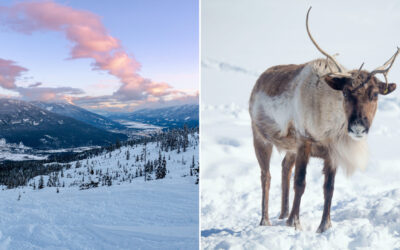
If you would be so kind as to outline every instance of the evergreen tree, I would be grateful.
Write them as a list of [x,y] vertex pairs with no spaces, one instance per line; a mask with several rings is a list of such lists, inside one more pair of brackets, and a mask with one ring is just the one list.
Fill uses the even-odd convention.
[[44,180],[42,174],[39,180],[38,189],[43,189],[44,187]]
[[159,149],[159,155],[158,160],[156,166],[157,167],[161,166],[162,164],[162,159],[161,152]]
[[184,130],[183,137],[184,135],[183,142],[183,152],[186,152],[187,148],[189,144],[188,133],[188,128],[186,124],[184,126]]
[[195,158],[193,154],[192,161],[191,168],[195,168]]
[[110,186],[112,185],[112,180],[110,176],[106,176],[108,177],[107,185]]
[[117,137],[116,144],[116,149],[119,149],[121,147],[121,143],[119,139]]
[[190,167],[190,176],[193,176],[193,172],[195,167],[195,161],[194,156],[193,154],[192,163]]
[[167,171],[166,167],[166,163],[165,156],[164,156],[156,170],[156,179],[160,179],[165,178]]

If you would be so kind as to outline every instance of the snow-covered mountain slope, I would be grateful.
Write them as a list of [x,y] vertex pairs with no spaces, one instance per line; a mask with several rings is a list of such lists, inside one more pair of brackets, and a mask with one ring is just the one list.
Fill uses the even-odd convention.
[[2,217],[0,224],[0,249],[198,249],[198,187],[188,178],[177,178],[146,182],[139,180],[131,184],[128,183],[80,191],[76,188],[61,188],[58,194],[55,188],[45,188],[41,190],[23,189],[13,189],[0,192],[0,209]]
[[39,108],[29,103],[22,101],[10,99],[0,99],[0,138],[4,138],[9,143],[22,143],[26,146],[37,148],[50,148],[73,147],[96,145],[106,145],[115,142],[117,139],[122,140],[126,139],[126,136],[122,134],[112,133],[92,126],[68,117],[59,115],[44,109]]
[[125,129],[125,126],[109,119],[105,117],[89,111],[77,106],[71,104],[58,102],[60,103],[35,101],[30,103],[38,107],[49,111],[55,113],[75,119],[83,122],[98,128],[106,130]]
[[[90,188],[94,186],[108,186],[115,185],[127,182],[131,183],[134,180],[139,180],[148,181],[157,179],[157,168],[165,162],[167,172],[165,178],[171,179],[188,176],[195,179],[195,174],[192,170],[198,166],[198,135],[189,136],[189,142],[185,149],[181,147],[172,149],[170,148],[163,148],[162,142],[153,142],[123,146],[110,152],[105,151],[97,156],[89,156],[88,158],[73,162],[60,164],[56,163],[47,163],[47,165],[52,165],[57,164],[65,167],[62,170],[44,177],[44,185],[48,187],[49,177],[54,180],[50,186],[63,187],[78,187],[82,189]],[[38,187],[40,176],[38,176],[29,181],[27,185]],[[193,183],[197,182],[194,179]]]
[[110,115],[109,118],[116,120],[126,120],[148,124],[150,124],[162,127],[172,128],[181,127],[185,124],[190,127],[197,127],[199,124],[199,105],[195,104],[185,104],[187,105],[174,106],[162,108],[147,109],[143,109],[133,112],[134,113],[116,114]]
[[[120,147],[108,150],[81,160],[62,164],[50,163],[46,165],[58,165],[55,172],[31,179],[26,186],[10,189],[3,188],[0,192],[0,213],[3,218],[0,222],[0,249],[11,249],[161,249],[197,249],[199,244],[198,191],[197,178],[193,170],[198,167],[198,133],[188,136],[188,143],[184,146],[184,139],[179,141],[180,135],[175,134],[156,141],[138,144],[130,143]],[[162,163],[165,158],[166,174],[165,178],[157,179],[157,170],[160,153]],[[153,165],[153,171],[145,175],[146,163]],[[43,187],[39,188],[42,179]],[[196,166],[192,167],[193,160]]]

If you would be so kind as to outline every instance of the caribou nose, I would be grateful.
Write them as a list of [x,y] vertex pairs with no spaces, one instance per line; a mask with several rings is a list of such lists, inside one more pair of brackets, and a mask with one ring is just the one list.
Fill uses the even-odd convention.
[[354,124],[356,125],[352,125],[350,128],[351,132],[352,132],[356,134],[361,134],[366,133],[367,129],[366,130],[365,126],[358,124]]
[[363,139],[361,138],[365,137],[368,132],[368,130],[365,126],[358,123],[356,124],[354,124],[349,127],[349,134],[352,138],[357,140],[358,139]]

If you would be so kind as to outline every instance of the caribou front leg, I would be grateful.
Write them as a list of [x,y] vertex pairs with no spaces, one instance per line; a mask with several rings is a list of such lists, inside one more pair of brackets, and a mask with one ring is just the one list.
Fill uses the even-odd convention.
[[282,190],[281,207],[281,213],[279,219],[283,219],[288,217],[289,213],[289,200],[290,182],[292,169],[294,165],[296,159],[296,155],[292,153],[287,153],[282,163],[282,179],[281,186]]
[[262,205],[261,203],[262,211],[262,217],[260,223],[261,226],[267,226],[271,225],[269,218],[268,212],[269,192],[271,179],[270,170],[270,160],[272,152],[273,147],[271,143],[266,143],[259,138],[254,131],[254,126],[253,128],[253,140],[256,156],[260,166],[261,172],[261,176],[262,198]]
[[322,233],[331,227],[330,211],[332,198],[334,189],[334,184],[336,171],[336,167],[332,165],[330,160],[329,159],[325,159],[324,164],[324,173],[325,177],[324,186],[324,208],[322,217],[320,225],[317,231],[317,233]]
[[291,212],[289,217],[286,223],[289,226],[293,226],[297,229],[301,230],[301,227],[299,217],[299,213],[301,198],[304,192],[306,183],[305,178],[306,174],[306,170],[310,155],[311,147],[310,143],[306,142],[304,145],[300,146],[297,153],[296,157],[295,170],[295,176],[294,183],[295,195]]

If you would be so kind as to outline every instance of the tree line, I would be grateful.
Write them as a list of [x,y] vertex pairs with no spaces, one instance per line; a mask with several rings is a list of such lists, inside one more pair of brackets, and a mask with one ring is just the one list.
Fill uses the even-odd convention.
[[[82,152],[67,152],[52,154],[45,160],[11,161],[0,162],[0,185],[4,185],[8,188],[15,188],[21,186],[31,185],[35,188],[42,188],[46,186],[53,187],[60,187],[65,186],[57,179],[62,175],[64,170],[71,168],[70,162],[78,161],[76,168],[79,168],[80,161],[86,160],[103,154],[105,157],[112,152],[119,149],[124,146],[137,147],[142,145],[144,153],[138,154],[132,159],[128,149],[125,153],[126,160],[134,162],[144,162],[143,168],[136,166],[134,173],[124,176],[118,176],[118,170],[114,175],[111,173],[94,172],[90,166],[86,166],[88,170],[87,176],[91,176],[95,175],[100,177],[99,182],[87,181],[81,181],[81,189],[91,188],[100,185],[112,185],[113,180],[120,179],[124,181],[131,181],[133,178],[142,177],[146,180],[159,179],[165,178],[168,172],[167,167],[167,162],[162,152],[166,152],[176,150],[178,154],[186,151],[189,146],[189,135],[198,136],[198,127],[192,128],[184,127],[185,128],[168,130],[148,137],[144,137],[122,142],[117,140],[114,144],[104,147],[92,149]],[[146,159],[146,144],[155,142],[159,148],[159,154],[157,159],[153,160]],[[198,180],[199,164],[194,162],[194,157],[190,168],[190,175],[197,176],[197,184]],[[28,182],[37,176],[47,176],[48,183],[30,183]],[[117,166],[127,173],[127,166]],[[198,137],[194,142],[198,144]],[[130,167],[134,167],[133,163]],[[82,174],[83,178],[86,174]]]

